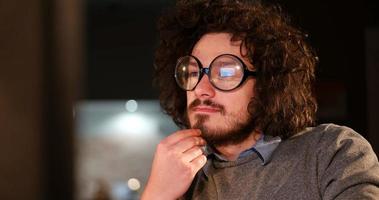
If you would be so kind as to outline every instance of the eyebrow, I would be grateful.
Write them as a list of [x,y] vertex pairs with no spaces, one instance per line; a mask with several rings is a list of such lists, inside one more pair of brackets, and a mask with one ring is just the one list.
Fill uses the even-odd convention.
[[236,62],[224,61],[217,61],[213,63],[221,63],[227,65],[229,65],[234,63]]
[[199,64],[195,61],[189,61],[189,65],[197,65]]

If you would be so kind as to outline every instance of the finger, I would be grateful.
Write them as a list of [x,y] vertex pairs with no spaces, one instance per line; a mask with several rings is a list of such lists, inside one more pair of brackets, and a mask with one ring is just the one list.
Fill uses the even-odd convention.
[[173,150],[176,152],[184,153],[186,151],[190,149],[195,146],[200,146],[205,145],[205,140],[200,137],[188,137],[181,140],[172,146]]
[[170,146],[185,138],[189,137],[200,136],[201,133],[200,130],[196,129],[187,129],[185,130],[181,130],[174,133],[170,135],[166,138],[164,140],[165,143]]
[[194,173],[196,174],[206,163],[207,159],[205,155],[201,155],[191,161],[190,163],[192,164],[191,166]]
[[198,146],[195,146],[183,153],[183,158],[182,156],[183,161],[187,163],[187,162],[191,162],[192,161],[198,157],[203,154],[203,153],[202,149]]

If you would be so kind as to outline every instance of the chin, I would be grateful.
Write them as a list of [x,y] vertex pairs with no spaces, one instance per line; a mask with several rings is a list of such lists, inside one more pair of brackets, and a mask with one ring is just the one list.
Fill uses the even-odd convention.
[[234,144],[238,144],[242,142],[252,134],[254,129],[253,124],[250,120],[246,120],[240,121],[240,119],[231,118],[222,118],[212,117],[211,119],[209,115],[196,115],[194,119],[192,120],[191,127],[202,130],[202,137],[206,140],[208,145],[215,146],[222,146]]

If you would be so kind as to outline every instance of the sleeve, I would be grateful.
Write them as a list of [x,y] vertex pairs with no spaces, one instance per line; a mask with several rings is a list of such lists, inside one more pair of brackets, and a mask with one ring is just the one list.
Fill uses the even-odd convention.
[[327,200],[346,200],[351,199],[358,200],[370,200],[379,199],[379,164],[376,156],[369,143],[360,135],[347,127],[329,127],[325,132],[319,146],[318,161],[319,187],[322,199]]

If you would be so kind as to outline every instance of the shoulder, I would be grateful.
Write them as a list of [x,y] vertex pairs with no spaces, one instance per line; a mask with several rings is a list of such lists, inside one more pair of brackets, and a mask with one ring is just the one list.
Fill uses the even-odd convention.
[[[307,156],[316,157],[319,169],[325,169],[334,163],[337,167],[348,162],[355,163],[358,165],[366,163],[370,163],[373,165],[378,165],[378,160],[376,155],[368,141],[358,133],[349,127],[336,125],[337,124],[322,124],[315,127],[310,127],[286,140],[283,145],[292,152],[299,152],[300,155]],[[362,163],[355,162],[359,160]]]
[[320,193],[324,199],[375,199],[374,197],[379,195],[379,165],[377,157],[368,141],[354,130],[348,127],[331,124],[323,124],[316,127],[309,128],[289,139],[297,143],[305,143],[306,151],[316,160],[313,164],[317,172],[317,177]]
[[303,142],[309,143],[309,145],[313,146],[317,149],[326,150],[324,149],[336,150],[344,146],[348,146],[351,148],[357,148],[357,150],[367,149],[372,149],[368,141],[358,133],[352,129],[348,127],[334,124],[322,124],[315,127],[310,127],[301,132],[296,134],[288,140],[302,141]]

